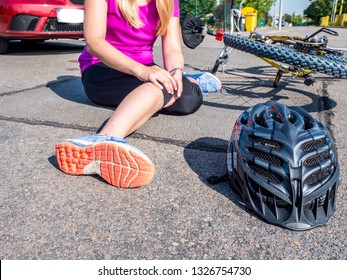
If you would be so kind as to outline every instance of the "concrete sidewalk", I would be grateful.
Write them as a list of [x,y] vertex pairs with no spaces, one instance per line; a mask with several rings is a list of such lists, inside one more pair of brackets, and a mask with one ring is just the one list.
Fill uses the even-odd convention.
[[[347,149],[346,145],[347,129],[345,122],[347,108],[346,81],[327,76],[316,74],[316,84],[307,88],[301,80],[285,76],[277,89],[271,88],[276,71],[256,57],[234,50],[224,73],[218,72],[217,76],[223,81],[223,93],[211,93],[205,97],[203,107],[191,116],[176,117],[161,115],[153,118],[139,130],[127,139],[129,143],[139,148],[152,159],[156,167],[156,176],[150,185],[131,190],[115,188],[94,176],[69,176],[58,170],[54,154],[54,146],[57,141],[95,132],[112,113],[112,109],[97,106],[89,101],[83,92],[77,61],[83,42],[67,41],[43,43],[32,49],[26,49],[14,42],[10,54],[0,57],[0,161],[0,203],[0,259],[343,259],[347,259],[346,186]],[[226,173],[226,148],[232,127],[238,115],[244,110],[256,104],[269,100],[274,100],[290,105],[300,105],[328,126],[333,133],[338,148],[341,171],[341,180],[337,200],[337,210],[325,226],[304,232],[294,232],[265,223],[244,207],[227,182],[211,186],[205,178],[212,175],[222,175]],[[187,72],[210,70],[223,44],[208,37],[196,50],[184,49]],[[335,43],[346,43],[347,31],[340,40]],[[155,48],[158,54],[161,47],[157,44]]]

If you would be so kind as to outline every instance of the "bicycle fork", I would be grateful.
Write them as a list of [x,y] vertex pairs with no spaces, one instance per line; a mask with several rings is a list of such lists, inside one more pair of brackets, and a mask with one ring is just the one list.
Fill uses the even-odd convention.
[[227,63],[229,59],[229,54],[231,50],[231,48],[225,45],[224,46],[220,52],[216,60],[213,68],[211,72],[212,74],[216,74],[217,71],[220,65],[222,66],[222,72],[224,73],[225,66]]

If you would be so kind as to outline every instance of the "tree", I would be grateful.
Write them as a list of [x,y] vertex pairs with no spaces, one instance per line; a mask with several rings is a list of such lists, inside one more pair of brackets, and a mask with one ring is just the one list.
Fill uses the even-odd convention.
[[214,14],[216,7],[216,0],[212,0],[208,1],[204,0],[180,0],[180,7],[181,17],[184,18],[189,15],[195,15],[193,16],[203,17],[209,14]]
[[311,3],[304,12],[304,15],[312,20],[315,25],[319,25],[320,23],[320,18],[323,17],[330,15],[332,10],[333,0],[310,0]]
[[299,25],[303,22],[303,18],[302,15],[295,15],[295,11],[292,15],[285,13],[283,17],[283,19],[285,22],[292,23],[294,26],[295,24]]
[[292,19],[292,15],[286,13],[283,15],[283,19],[285,22],[292,23],[293,17]]
[[[219,0],[220,5],[217,7],[217,0],[180,0],[181,21],[187,16],[190,15],[195,15],[205,20],[209,23],[209,18],[211,21],[211,18],[205,16],[208,15],[213,14],[213,22],[215,21],[219,28],[221,27],[224,20],[224,16],[226,16],[226,22],[228,25],[230,20],[230,16],[231,0]],[[265,19],[265,21],[268,21],[268,13],[271,7],[275,2],[277,0],[245,0],[243,3],[243,7],[252,7],[258,10],[258,19]],[[239,6],[242,0],[237,0],[237,3]],[[224,9],[226,3],[226,15]]]

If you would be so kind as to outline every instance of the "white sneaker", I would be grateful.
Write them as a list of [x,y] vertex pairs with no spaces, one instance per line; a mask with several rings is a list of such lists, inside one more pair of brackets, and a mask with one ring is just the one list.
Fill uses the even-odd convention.
[[210,92],[217,92],[221,91],[222,87],[222,84],[218,78],[214,75],[208,72],[200,72],[198,73],[193,73],[191,74],[187,73],[183,74],[187,77],[191,77],[195,79],[198,83],[203,93],[206,94]]

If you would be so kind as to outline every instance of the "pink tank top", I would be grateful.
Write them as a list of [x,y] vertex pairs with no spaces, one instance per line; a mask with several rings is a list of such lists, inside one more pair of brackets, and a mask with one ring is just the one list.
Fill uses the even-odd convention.
[[[156,33],[157,24],[159,20],[159,16],[156,7],[156,0],[151,0],[147,5],[139,7],[139,16],[144,24],[144,26],[138,29],[131,27],[124,19],[117,6],[117,0],[105,0],[108,5],[106,39],[109,43],[123,53],[136,61],[143,64],[148,64],[153,62],[153,45],[157,38]],[[85,47],[79,58],[80,68],[82,72],[91,65],[102,62],[87,51]],[[179,0],[172,0],[174,3],[173,17],[180,17],[179,4]]]

